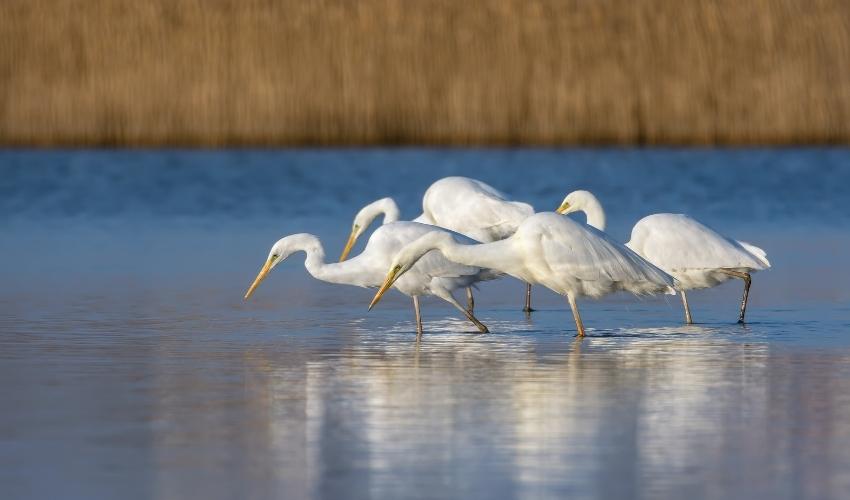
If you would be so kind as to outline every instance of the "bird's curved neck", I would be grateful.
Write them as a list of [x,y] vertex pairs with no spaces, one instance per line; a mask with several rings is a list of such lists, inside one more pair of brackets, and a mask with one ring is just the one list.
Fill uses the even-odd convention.
[[395,201],[391,198],[383,198],[364,207],[358,216],[364,221],[364,229],[372,224],[377,217],[383,215],[383,220],[382,224],[386,224],[398,221],[400,217],[400,211]]
[[510,273],[512,269],[507,269],[505,260],[507,240],[502,240],[490,243],[472,244],[464,244],[458,243],[448,235],[441,235],[422,242],[417,253],[421,256],[433,249],[439,250],[448,260],[465,265],[492,269],[503,272]]
[[322,281],[333,283],[359,285],[366,286],[372,283],[361,283],[365,277],[360,271],[359,261],[353,259],[340,263],[325,263],[325,252],[322,244],[318,237],[311,235],[305,235],[295,251],[304,251],[306,254],[305,267],[310,274],[315,278]]
[[606,225],[606,216],[603,208],[601,204],[596,198],[586,200],[582,209],[586,216],[587,224],[601,231],[605,231]]

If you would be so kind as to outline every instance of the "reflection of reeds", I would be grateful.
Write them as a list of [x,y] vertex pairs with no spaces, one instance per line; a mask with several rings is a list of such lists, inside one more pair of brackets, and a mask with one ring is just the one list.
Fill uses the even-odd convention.
[[850,140],[850,4],[843,0],[569,0],[500,0],[469,2],[450,0],[310,0],[3,0],[0,4],[0,142],[8,144],[172,144],[534,143],[539,144],[588,142],[665,143],[837,142]]

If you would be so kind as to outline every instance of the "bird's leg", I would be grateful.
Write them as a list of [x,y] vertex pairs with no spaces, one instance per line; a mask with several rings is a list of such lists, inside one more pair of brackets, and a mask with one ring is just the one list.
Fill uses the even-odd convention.
[[744,291],[743,291],[741,307],[738,323],[743,324],[745,321],[745,316],[748,299],[749,291],[751,284],[751,277],[749,273],[744,273],[745,277],[743,278],[744,282]]
[[567,294],[567,298],[573,314],[575,321],[579,337],[585,337],[585,331],[577,306],[575,299],[571,294]]
[[526,286],[525,303],[523,310],[524,312],[529,313],[534,311],[531,306],[531,284],[527,282]]
[[684,290],[680,290],[680,292],[684,308],[685,317],[685,321],[687,325],[693,324],[692,317],[687,298]]
[[468,287],[466,288],[467,300],[467,310],[471,315],[473,312],[475,303],[473,294],[472,289],[472,287]]
[[744,288],[739,316],[738,323],[743,324],[745,321],[745,316],[748,299],[749,291],[751,284],[751,277],[750,273],[723,269],[721,271],[728,275],[742,279],[744,282]]
[[417,339],[421,336],[423,332],[422,322],[421,317],[419,296],[412,296],[415,315],[415,317],[417,332]]
[[445,289],[437,288],[432,288],[432,293],[437,296],[448,302],[464,314],[464,316],[474,324],[478,328],[481,333],[489,333],[488,328],[475,317],[472,313],[462,306],[457,301],[451,292]]
[[481,333],[489,333],[488,328],[475,317],[470,311],[463,310],[467,318],[478,328]]

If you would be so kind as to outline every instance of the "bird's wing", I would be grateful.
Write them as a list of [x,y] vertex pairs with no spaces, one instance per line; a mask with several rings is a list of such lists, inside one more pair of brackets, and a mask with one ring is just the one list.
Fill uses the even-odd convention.
[[521,222],[534,213],[533,208],[527,204],[509,200],[503,193],[479,181],[466,180],[470,182],[458,182],[429,194],[425,201],[426,211],[438,225],[461,233],[480,241],[495,241],[513,234]]
[[589,226],[561,217],[562,218],[550,227],[543,226],[539,232],[540,239],[539,243],[545,263],[556,276],[573,277],[583,282],[594,282],[609,283],[615,288],[641,293],[661,290],[674,284],[671,277],[630,250],[612,239],[608,235]]
[[746,242],[740,241],[734,242],[743,247],[747,251],[753,255],[760,261],[762,262],[765,268],[770,268],[771,264],[767,258],[766,252],[761,248]]
[[469,214],[473,219],[472,223],[477,224],[479,228],[487,232],[490,236],[490,240],[502,239],[514,233],[523,220],[534,214],[534,210],[530,205],[520,202],[511,201],[496,191],[492,192],[483,190],[474,192],[464,200]]
[[637,246],[629,245],[649,260],[664,269],[672,271],[691,269],[746,268],[763,269],[767,263],[764,251],[748,244],[743,244],[723,236],[701,223],[683,214],[656,214],[640,220],[633,230],[633,240],[638,239]]

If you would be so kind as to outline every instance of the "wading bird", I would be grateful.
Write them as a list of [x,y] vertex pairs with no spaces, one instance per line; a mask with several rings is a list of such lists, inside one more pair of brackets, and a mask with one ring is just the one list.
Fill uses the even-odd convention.
[[[359,210],[354,219],[351,232],[340,256],[339,262],[344,262],[358,239],[372,223],[378,217],[383,216],[382,225],[393,223],[399,221],[400,215],[400,211],[395,201],[389,197],[385,197],[368,204]],[[472,287],[466,287],[467,308],[467,312],[474,313],[474,298]],[[425,224],[436,225],[423,213],[412,221]]]
[[[326,282],[374,288],[381,284],[386,269],[395,254],[405,245],[426,234],[439,233],[452,240],[468,244],[475,242],[466,237],[438,227],[412,222],[398,222],[383,225],[371,235],[363,252],[350,260],[340,263],[325,263],[325,251],[317,236],[302,233],[284,237],[274,244],[264,265],[245,295],[246,301],[272,269],[292,254],[301,251],[306,252],[305,267],[314,278]],[[395,283],[395,288],[412,298],[418,335],[422,333],[422,327],[419,297],[425,295],[434,295],[446,301],[459,310],[483,333],[488,333],[487,328],[473,314],[462,307],[453,296],[453,291],[484,281],[499,278],[499,273],[473,266],[456,264],[435,251],[424,258],[414,267],[406,278]]]
[[[680,214],[660,213],[644,217],[632,229],[631,240],[625,245],[678,280],[677,288],[681,295],[687,324],[692,324],[692,317],[685,290],[713,287],[733,277],[744,280],[744,288],[738,323],[744,323],[752,273],[770,267],[765,251],[751,244],[726,237],[686,215]],[[567,195],[557,211],[562,214],[585,212],[587,223],[601,231],[605,230],[605,214],[601,204],[591,192],[579,190]]]
[[[368,204],[359,210],[354,219],[351,232],[340,257],[339,261],[343,263],[358,239],[366,230],[377,217],[383,216],[382,224],[387,224],[399,221],[400,217],[400,211],[395,201],[391,197],[386,197]],[[411,222],[435,225],[432,221],[423,213]]]
[[[464,177],[447,177],[434,182],[426,191],[422,201],[423,213],[414,221],[434,225],[452,230],[480,242],[491,242],[503,239],[513,234],[523,220],[534,214],[534,209],[530,205],[520,202],[512,201],[504,194],[492,187],[480,181]],[[398,207],[391,198],[385,198],[365,206],[356,216],[346,245],[340,260],[344,259],[359,237],[377,216],[384,214],[384,224],[397,220],[399,216]],[[531,312],[531,284],[526,284],[524,312]],[[468,307],[471,311],[474,304],[470,290],[467,290]]]
[[403,248],[394,258],[384,281],[370,304],[370,309],[378,302],[385,291],[405,275],[422,257],[437,249],[451,261],[466,265],[490,269],[504,273],[533,284],[540,284],[566,297],[571,307],[579,336],[584,336],[585,332],[575,299],[582,296],[598,297],[617,291],[626,291],[636,294],[649,294],[663,292],[673,293],[673,278],[597,229],[554,213],[539,213],[524,220],[514,234],[500,241],[478,244],[462,244],[448,235],[434,232],[423,236]]

